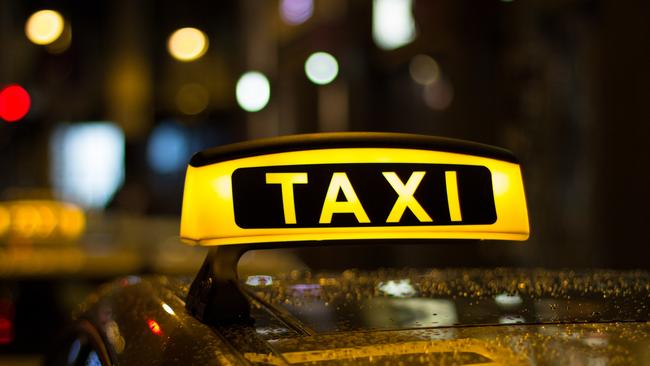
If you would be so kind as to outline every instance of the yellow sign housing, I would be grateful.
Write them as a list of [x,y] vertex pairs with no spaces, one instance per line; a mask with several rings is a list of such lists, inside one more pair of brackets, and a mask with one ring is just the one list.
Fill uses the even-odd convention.
[[291,136],[230,145],[204,151],[194,156],[187,170],[184,192],[181,222],[181,237],[185,242],[202,245],[220,245],[306,241],[370,239],[481,239],[526,240],[529,235],[528,215],[520,165],[509,151],[489,146],[456,140],[416,135],[380,133],[336,133]]

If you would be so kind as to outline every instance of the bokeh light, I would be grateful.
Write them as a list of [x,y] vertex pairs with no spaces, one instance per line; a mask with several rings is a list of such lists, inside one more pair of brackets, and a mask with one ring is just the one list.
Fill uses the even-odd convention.
[[125,137],[123,132],[116,124],[109,122],[89,122],[70,125],[62,125],[56,128],[50,140],[51,165],[50,172],[53,184],[59,197],[65,200],[77,203],[84,207],[91,208],[104,208],[124,182],[125,166],[124,156],[125,144]]
[[409,66],[409,71],[412,78],[416,83],[423,85],[427,85],[435,82],[438,80],[440,73],[439,65],[433,58],[427,55],[416,55],[411,59]]
[[9,298],[0,298],[0,345],[7,345],[13,342],[15,334],[14,331],[14,324],[15,308],[13,300]]
[[196,83],[190,83],[182,86],[178,92],[175,99],[177,107],[183,114],[190,115],[195,115],[200,113],[206,109],[209,103],[209,93],[207,89],[201,85]]
[[68,203],[61,206],[59,216],[59,230],[63,236],[73,239],[78,238],[84,232],[86,224],[86,220],[84,212],[77,206]]
[[41,243],[54,240],[74,241],[82,234],[85,228],[85,216],[83,211],[78,207],[72,204],[49,200],[17,200],[0,203],[0,236],[9,232],[12,238]]
[[385,50],[390,50],[398,48],[410,43],[416,38],[416,33],[415,22],[412,15],[412,0],[373,0],[373,6],[372,29],[373,38],[378,47]]
[[495,296],[495,302],[501,307],[508,308],[517,307],[523,303],[522,297],[517,294],[502,293]]
[[417,292],[411,283],[409,279],[401,279],[396,281],[390,280],[385,283],[381,281],[377,286],[378,290],[388,295],[396,297],[410,297],[414,296]]
[[236,87],[236,98],[241,108],[249,112],[255,112],[264,108],[270,100],[270,83],[264,74],[256,71],[251,71],[243,74],[238,81]]
[[25,25],[25,33],[29,40],[34,43],[40,45],[46,45],[58,40],[64,29],[64,20],[59,12],[52,10],[41,10],[31,15],[28,19]]
[[66,51],[70,46],[72,42],[72,30],[70,24],[66,22],[64,25],[64,28],[60,37],[52,43],[45,45],[45,49],[52,54],[60,54]]
[[7,318],[0,316],[0,345],[7,345],[13,342],[14,338],[14,328],[13,321]]
[[180,61],[187,62],[195,60],[204,55],[208,49],[209,43],[208,37],[200,30],[195,28],[188,27],[176,30],[170,37],[168,43],[168,50],[172,57]]
[[1,206],[0,207],[0,237],[1,237],[8,231],[10,224],[10,218],[9,211],[5,208]]
[[152,169],[157,173],[163,174],[177,172],[184,168],[188,162],[191,155],[189,139],[187,134],[181,126],[171,121],[166,121],[157,126],[153,131],[149,139],[147,150],[147,160]]
[[175,313],[173,309],[168,304],[164,303],[162,303],[162,307],[164,310],[166,312],[171,315],[175,315]]
[[31,104],[31,99],[28,92],[22,87],[14,84],[6,87],[0,91],[0,118],[8,122],[14,122],[23,118],[29,111]]
[[314,4],[313,0],[281,0],[279,5],[280,15],[284,22],[290,25],[297,25],[302,23],[308,20],[313,14],[314,8]]
[[10,208],[10,213],[12,222],[11,229],[14,235],[20,237],[29,238],[34,236],[37,229],[41,227],[41,218],[36,208],[32,205],[12,205]]
[[152,333],[153,333],[156,335],[160,335],[162,332],[162,330],[159,324],[155,320],[151,319],[150,318],[147,322],[147,324]]
[[452,85],[447,81],[442,78],[437,81],[427,85],[423,89],[423,98],[426,105],[433,110],[446,110],[451,104],[454,97],[454,91]]
[[316,84],[323,85],[328,84],[334,80],[338,74],[338,62],[333,56],[325,52],[317,52],[310,56],[305,63],[305,72],[310,81]]

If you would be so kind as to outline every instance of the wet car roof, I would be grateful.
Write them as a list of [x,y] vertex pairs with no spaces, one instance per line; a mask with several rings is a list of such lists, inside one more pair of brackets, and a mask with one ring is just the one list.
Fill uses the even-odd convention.
[[[242,283],[251,303],[251,322],[217,326],[204,325],[182,309],[191,278],[153,277],[129,277],[113,283],[78,309],[105,331],[116,361],[157,364],[303,364],[318,365],[375,364],[548,364],[640,364],[648,362],[650,343],[650,319],[646,303],[649,296],[647,272],[589,271],[582,272],[504,269],[444,269],[440,270],[383,270],[367,272],[349,270],[336,274],[320,274],[294,271],[285,275],[264,278],[266,282],[243,278]],[[396,314],[409,301],[432,303],[427,300],[444,301],[448,306],[426,316],[456,318],[453,323],[425,323],[420,316],[424,311],[409,309],[407,317],[399,318]],[[390,281],[401,281],[407,279],[416,292],[409,292],[405,286],[384,286]],[[501,321],[505,313],[518,320],[522,317],[525,324]],[[151,331],[151,320],[156,321],[158,332]],[[403,297],[387,294],[397,288]]]
[[[469,364],[542,364],[561,360],[589,364],[632,364],[645,362],[647,355],[643,350],[650,348],[650,311],[647,305],[650,294],[649,274],[641,271],[574,271],[500,268],[496,269],[389,270],[367,271],[348,270],[337,274],[329,273],[315,274],[305,271],[296,271],[276,277],[264,276],[263,282],[248,276],[246,288],[254,299],[255,334],[266,341],[263,347],[251,346],[250,337],[242,337],[242,330],[219,329],[250,362],[268,364],[353,365],[434,364],[464,365]],[[265,307],[278,317],[277,321],[261,315]]]
[[583,364],[595,364],[626,365],[647,363],[647,350],[650,346],[650,325],[646,323],[597,323],[593,324],[517,325],[442,328],[394,331],[356,332],[274,340],[268,342],[278,356],[244,351],[244,356],[250,361],[274,364],[345,365],[396,365],[425,365],[434,364],[457,365],[475,364],[488,365]]
[[650,297],[649,273],[637,271],[620,272],[612,271],[512,270],[504,269],[393,270],[365,271],[348,270],[338,274],[328,273],[318,274],[296,271],[283,276],[264,276],[262,281],[255,281],[253,276],[247,278],[245,287],[251,295],[272,307],[272,311],[295,323],[309,334],[378,330],[397,330],[401,329],[522,323],[531,324],[643,321],[650,321],[650,309],[647,304]]

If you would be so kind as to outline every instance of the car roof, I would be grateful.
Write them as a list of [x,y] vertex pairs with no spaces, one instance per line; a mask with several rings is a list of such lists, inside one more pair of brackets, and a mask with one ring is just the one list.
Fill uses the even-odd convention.
[[308,271],[295,271],[283,276],[247,276],[245,288],[250,296],[265,304],[288,323],[297,324],[309,334],[329,334],[361,331],[436,328],[459,326],[478,326],[519,323],[536,324],[617,322],[626,321],[650,321],[650,309],[646,301],[650,297],[649,274],[638,271],[583,271],[497,268],[493,269],[384,269],[373,271],[346,270],[341,273],[312,273]]
[[577,324],[533,325],[515,325],[391,331],[357,332],[313,336],[267,341],[273,352],[259,353],[247,351],[242,353],[248,361],[279,365],[293,364],[330,365],[398,364],[413,365],[444,364],[459,365],[471,364],[496,365],[566,364],[583,361],[587,365],[589,361],[597,360],[602,363],[639,364],[645,361],[644,350],[650,346],[650,325],[646,323],[581,323]]
[[[638,350],[650,347],[650,309],[646,306],[650,292],[648,272],[639,271],[514,269],[510,268],[483,269],[410,269],[350,270],[333,273],[292,272],[284,275],[265,276],[263,281],[253,275],[246,278],[246,289],[256,310],[252,314],[256,336],[264,340],[262,348],[251,347],[250,338],[241,336],[241,327],[218,327],[249,361],[271,364],[325,364],[329,365],[378,363],[383,364],[525,364],[599,358],[619,359],[631,365],[644,357]],[[281,322],[272,324],[258,316],[263,310],[272,313]],[[277,328],[280,323],[284,324],[284,330]]]
[[[262,285],[245,285],[250,278],[242,279],[242,286],[250,301],[252,321],[209,326],[198,321],[183,309],[190,279],[169,277],[131,277],[119,280],[101,291],[81,307],[85,314],[76,316],[88,319],[105,332],[114,360],[119,363],[202,364],[319,364],[336,365],[378,362],[382,364],[426,364],[447,362],[451,364],[522,364],[594,359],[619,360],[624,364],[640,363],[650,344],[650,319],[646,303],[649,291],[646,271],[563,271],[496,269],[458,269],[424,270],[407,269],[364,272],[351,270],[335,273],[291,273],[271,277],[273,281]],[[398,319],[371,327],[373,316],[390,317],[390,312],[419,298],[450,301],[457,314],[458,324],[415,324],[415,319]],[[371,289],[380,284],[407,278],[417,293],[402,298]],[[497,316],[507,312],[521,312],[530,318],[525,323],[497,322]],[[365,323],[342,322],[341,314],[359,313],[363,309],[370,310]],[[296,312],[298,302],[308,299],[320,304],[317,312],[312,312],[315,306],[304,307],[305,312]],[[347,286],[360,286],[362,298],[359,302]],[[506,308],[498,309],[497,296],[505,293],[511,297],[498,299]],[[385,299],[387,303],[373,303],[377,299]],[[518,305],[515,295],[521,296],[522,303]],[[143,350],[163,350],[159,352],[143,352]]]

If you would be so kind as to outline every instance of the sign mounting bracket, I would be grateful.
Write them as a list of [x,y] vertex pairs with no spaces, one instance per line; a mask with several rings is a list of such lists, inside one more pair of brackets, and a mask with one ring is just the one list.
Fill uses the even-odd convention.
[[249,245],[227,245],[225,246],[218,246],[210,250],[196,277],[192,283],[189,290],[186,303],[186,309],[195,317],[204,323],[212,325],[239,324],[250,322],[250,303],[240,288],[237,272],[237,265],[242,255],[247,251],[251,249]]

